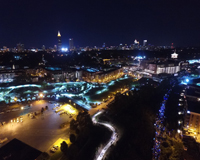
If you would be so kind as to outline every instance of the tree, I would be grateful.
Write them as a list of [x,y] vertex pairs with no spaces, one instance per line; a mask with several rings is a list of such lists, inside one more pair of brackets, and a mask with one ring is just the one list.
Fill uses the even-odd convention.
[[81,131],[77,128],[75,132],[76,132],[77,136],[80,132]]
[[50,157],[48,153],[44,152],[36,159],[41,160],[50,160]]
[[77,127],[76,121],[73,119],[72,121],[71,119],[70,125],[70,129],[75,130]]
[[73,143],[76,141],[76,136],[74,134],[70,134],[70,142]]
[[64,141],[61,143],[61,147],[60,148],[62,152],[66,155],[67,155],[68,148],[68,144]]

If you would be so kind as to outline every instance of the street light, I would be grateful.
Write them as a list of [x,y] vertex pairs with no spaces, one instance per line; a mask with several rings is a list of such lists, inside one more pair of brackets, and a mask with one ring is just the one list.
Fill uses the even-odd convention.
[[41,94],[40,92],[39,97],[42,98],[43,96],[42,92]]
[[23,108],[25,107],[21,107],[21,110],[25,109]]

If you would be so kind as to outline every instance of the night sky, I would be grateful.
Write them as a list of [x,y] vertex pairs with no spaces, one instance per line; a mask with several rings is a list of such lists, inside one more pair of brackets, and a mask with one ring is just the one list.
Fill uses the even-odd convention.
[[163,0],[5,0],[1,1],[0,14],[0,49],[2,46],[15,47],[18,42],[25,44],[25,48],[37,47],[41,48],[43,44],[47,47],[53,47],[54,44],[57,44],[57,31],[60,30],[62,36],[63,46],[68,46],[68,39],[73,37],[75,46],[101,46],[105,42],[107,46],[123,44],[132,44],[136,38],[141,44],[144,39],[148,39],[148,44],[157,45],[169,45],[173,42],[175,46],[183,46],[200,45],[200,0],[167,0],[169,1]]

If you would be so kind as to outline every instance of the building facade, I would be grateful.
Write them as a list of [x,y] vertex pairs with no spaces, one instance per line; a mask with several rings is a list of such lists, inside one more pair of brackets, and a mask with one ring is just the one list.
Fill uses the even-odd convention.
[[89,82],[102,83],[106,83],[112,80],[114,80],[123,76],[124,75],[123,70],[123,68],[119,68],[121,69],[115,69],[107,71],[95,71],[97,72],[90,70],[85,70],[83,71],[83,75],[82,77],[84,81]]
[[69,49],[71,52],[74,48],[73,38],[70,38],[69,41]]
[[58,40],[58,47],[57,48],[58,52],[60,52],[62,47],[61,35],[59,31],[58,32],[58,36],[57,34]]

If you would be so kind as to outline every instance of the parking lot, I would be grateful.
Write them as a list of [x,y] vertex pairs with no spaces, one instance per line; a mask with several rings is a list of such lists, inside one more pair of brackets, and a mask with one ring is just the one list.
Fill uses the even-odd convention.
[[[0,133],[0,139],[7,137],[8,141],[7,142],[13,139],[14,137],[41,151],[48,151],[50,145],[51,146],[58,138],[68,139],[69,133],[69,125],[61,130],[59,125],[65,122],[70,122],[71,118],[70,119],[70,115],[65,114],[59,115],[59,113],[55,113],[55,110],[52,109],[55,108],[55,105],[42,100],[43,101],[37,101],[33,102],[31,107],[27,109],[24,109],[2,114],[0,116],[0,121],[6,121],[6,124],[0,128],[1,132]],[[47,107],[48,105],[48,110],[46,110],[41,114],[35,116],[35,118],[30,117],[27,113],[39,111],[41,111],[42,106],[44,109],[46,105]],[[23,118],[23,122],[16,123],[10,121],[20,116]],[[7,143],[2,143],[4,144],[0,144],[0,147],[5,144]]]

